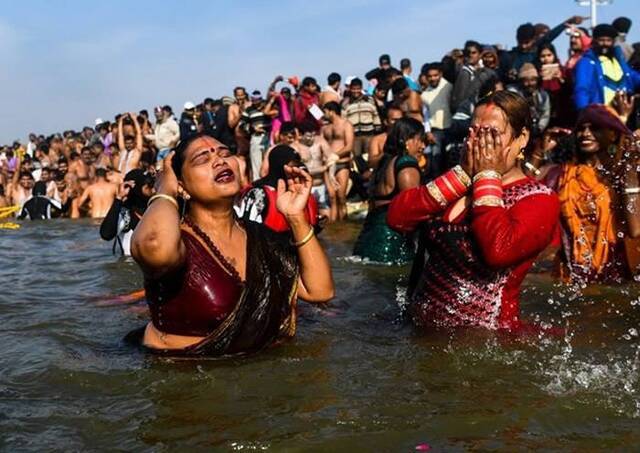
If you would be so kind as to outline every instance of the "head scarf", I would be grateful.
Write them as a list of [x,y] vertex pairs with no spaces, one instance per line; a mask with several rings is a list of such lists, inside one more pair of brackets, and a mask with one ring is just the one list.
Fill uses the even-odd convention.
[[583,109],[578,116],[576,124],[576,128],[585,123],[589,123],[598,128],[605,129],[610,129],[622,135],[629,135],[632,133],[620,119],[616,112],[612,108],[598,104],[592,104]]

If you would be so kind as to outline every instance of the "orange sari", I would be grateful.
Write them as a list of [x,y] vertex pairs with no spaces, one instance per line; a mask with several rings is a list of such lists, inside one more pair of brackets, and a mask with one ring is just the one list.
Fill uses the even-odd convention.
[[562,217],[570,234],[572,246],[571,255],[572,265],[576,265],[599,273],[608,262],[610,257],[610,252],[616,241],[614,214],[611,195],[608,186],[600,181],[595,168],[585,164],[565,164],[559,183],[559,197]]

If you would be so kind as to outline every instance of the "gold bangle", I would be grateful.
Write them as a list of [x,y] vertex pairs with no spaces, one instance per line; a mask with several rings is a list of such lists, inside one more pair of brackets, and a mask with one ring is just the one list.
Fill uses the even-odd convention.
[[432,181],[426,184],[426,188],[429,193],[442,208],[447,208],[448,203],[445,197],[435,183]]
[[173,197],[169,195],[165,194],[156,194],[151,197],[150,198],[147,204],[147,207],[150,206],[152,202],[158,199],[163,199],[173,204],[177,210],[179,210],[179,206],[177,200]]
[[458,179],[465,187],[469,187],[472,183],[471,179],[464,169],[459,165],[457,165],[452,168]]
[[478,181],[479,179],[488,178],[493,179],[497,179],[501,180],[502,179],[502,175],[498,172],[493,170],[483,170],[478,173],[473,177],[473,181],[474,183]]
[[480,207],[484,206],[495,207],[505,207],[502,199],[495,196],[485,196],[473,201],[473,207]]
[[310,229],[306,236],[301,240],[297,242],[293,242],[291,243],[293,246],[298,248],[303,246],[311,240],[314,235],[314,230],[313,226],[310,226]]

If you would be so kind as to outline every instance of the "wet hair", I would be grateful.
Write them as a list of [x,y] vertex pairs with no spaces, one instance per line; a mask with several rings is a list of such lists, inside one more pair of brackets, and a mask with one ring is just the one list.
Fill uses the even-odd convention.
[[340,115],[341,113],[341,105],[334,101],[330,101],[323,105],[323,109],[328,110],[335,113],[335,114]]
[[482,51],[482,47],[480,43],[476,41],[472,40],[469,40],[465,42],[465,43],[463,51],[463,54],[465,58],[469,56],[469,53],[471,48],[475,48],[480,52]]
[[97,168],[95,172],[95,176],[98,177],[105,177],[107,176],[107,172],[106,169],[102,168]]
[[398,120],[393,126],[387,137],[383,150],[385,154],[392,155],[401,155],[405,150],[407,141],[417,135],[420,135],[424,133],[424,127],[421,122],[413,118],[406,117]]
[[294,123],[290,121],[282,123],[282,124],[280,128],[280,134],[288,134],[295,133],[296,128]]
[[62,171],[58,170],[57,170],[54,175],[54,180],[58,182],[66,181],[65,180],[65,175]]
[[485,105],[494,105],[499,108],[504,113],[508,123],[513,131],[514,138],[520,136],[524,129],[531,131],[532,127],[532,122],[531,111],[528,103],[525,98],[518,94],[510,91],[497,91],[483,98],[477,103],[476,108]]
[[399,78],[394,81],[391,86],[391,89],[394,96],[395,96],[401,93],[406,89],[409,87],[408,84],[407,80],[403,77],[404,78]]
[[47,191],[47,187],[46,183],[42,181],[37,181],[34,185],[32,189],[32,195],[35,196],[45,196]]
[[91,148],[87,146],[83,146],[81,149],[81,153],[84,153],[86,151],[91,152]]
[[334,72],[330,74],[329,75],[327,79],[329,85],[332,85],[341,81],[341,76],[337,73]]
[[135,140],[135,136],[131,135],[126,135],[124,138],[125,141],[130,140],[132,141]]
[[58,159],[57,164],[59,165],[63,163],[66,164],[68,164],[68,162],[66,158],[67,157],[62,156]]
[[351,80],[350,85],[351,87],[356,86],[358,86],[362,87],[363,85],[363,84],[361,79],[356,77]]

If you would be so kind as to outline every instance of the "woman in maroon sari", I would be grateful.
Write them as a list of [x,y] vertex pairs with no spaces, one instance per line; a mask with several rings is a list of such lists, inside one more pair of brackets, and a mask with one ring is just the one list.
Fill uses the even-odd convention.
[[388,222],[392,228],[405,233],[413,231],[422,223],[421,234],[430,258],[425,264],[418,263],[417,285],[410,293],[410,309],[416,325],[464,326],[515,329],[519,327],[519,295],[521,283],[536,257],[551,241],[558,224],[559,206],[557,196],[544,185],[524,175],[520,165],[530,136],[531,120],[528,103],[516,93],[501,91],[484,98],[477,105],[468,138],[465,162],[426,185],[404,191],[395,197],[389,209]]
[[[135,231],[132,241],[132,255],[145,274],[145,288],[152,319],[145,328],[142,343],[151,350],[173,354],[213,356],[253,352],[295,334],[295,305],[298,297],[309,302],[325,302],[333,297],[334,289],[329,262],[304,214],[313,181],[302,169],[285,167],[287,181],[280,180],[277,185],[276,207],[289,223],[290,234],[285,238],[262,225],[237,219],[233,209],[234,200],[240,191],[238,163],[225,145],[207,135],[197,135],[180,143],[164,162],[164,168],[159,179],[159,191],[149,201],[149,206]],[[178,207],[178,196],[186,203],[182,219]]]

